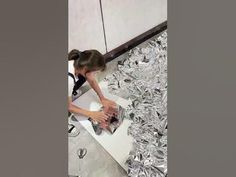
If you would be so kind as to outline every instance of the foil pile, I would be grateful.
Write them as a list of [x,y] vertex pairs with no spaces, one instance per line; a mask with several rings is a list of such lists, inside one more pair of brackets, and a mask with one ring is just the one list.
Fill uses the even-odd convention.
[[163,177],[167,176],[167,31],[164,31],[163,33],[150,41],[143,47],[137,47],[128,52],[128,57],[123,60],[118,62],[118,70],[104,78],[109,84],[108,88],[110,92],[124,98],[131,99],[132,103],[125,111],[125,118],[132,120],[132,124],[128,129],[128,134],[133,136],[134,140],[133,148],[129,155],[129,157],[126,162],[128,166],[128,175],[131,177]]

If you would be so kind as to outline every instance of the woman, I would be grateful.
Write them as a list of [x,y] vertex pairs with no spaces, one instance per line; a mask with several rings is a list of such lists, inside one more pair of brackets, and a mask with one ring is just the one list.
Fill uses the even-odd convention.
[[[81,114],[90,118],[94,121],[101,123],[105,123],[109,116],[113,115],[111,114],[116,114],[116,103],[104,97],[100,88],[94,76],[95,76],[96,72],[105,70],[106,66],[106,64],[104,58],[102,54],[96,50],[88,50],[81,52],[75,49],[73,49],[73,50],[69,52],[68,58],[69,62],[73,62],[73,67],[74,71],[73,73],[69,73],[68,78],[68,109],[70,113]],[[76,106],[72,104],[72,101],[76,99],[80,94],[78,89],[87,81],[97,94],[104,108],[103,111],[90,111]],[[109,110],[109,112],[108,112],[104,110]]]

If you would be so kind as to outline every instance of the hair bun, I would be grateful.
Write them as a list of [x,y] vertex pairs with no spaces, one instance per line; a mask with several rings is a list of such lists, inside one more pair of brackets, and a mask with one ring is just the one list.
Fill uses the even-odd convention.
[[79,50],[75,49],[74,49],[70,51],[68,57],[69,62],[71,60],[76,60],[80,58],[81,52]]

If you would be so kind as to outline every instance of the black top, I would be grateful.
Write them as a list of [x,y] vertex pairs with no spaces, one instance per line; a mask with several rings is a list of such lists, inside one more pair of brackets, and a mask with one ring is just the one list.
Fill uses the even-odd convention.
[[78,76],[78,80],[76,82],[74,75],[72,73],[68,73],[69,76],[73,78],[74,82],[73,92],[72,93],[74,96],[77,95],[77,90],[86,82],[86,78],[83,76],[79,74]]

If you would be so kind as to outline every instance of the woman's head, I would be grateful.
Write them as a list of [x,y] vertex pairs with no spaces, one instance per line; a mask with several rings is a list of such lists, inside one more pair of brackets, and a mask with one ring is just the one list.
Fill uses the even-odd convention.
[[86,50],[82,52],[79,51],[75,49],[74,49],[70,51],[68,56],[68,60],[74,60],[74,68],[77,70],[85,70],[85,73],[96,71],[101,71],[105,70],[106,66],[105,60],[103,56],[99,51],[95,50]]

